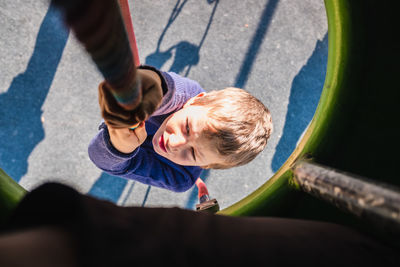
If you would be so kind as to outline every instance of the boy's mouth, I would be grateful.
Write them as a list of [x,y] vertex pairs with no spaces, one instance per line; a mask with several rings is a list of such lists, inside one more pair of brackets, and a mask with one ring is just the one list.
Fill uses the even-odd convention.
[[165,148],[164,138],[162,134],[159,139],[159,146],[163,151],[167,153],[166,146]]

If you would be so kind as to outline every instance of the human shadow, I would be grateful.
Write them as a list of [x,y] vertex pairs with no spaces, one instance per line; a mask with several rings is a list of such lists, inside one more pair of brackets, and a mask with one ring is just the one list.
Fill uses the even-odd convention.
[[53,80],[65,46],[68,39],[69,32],[65,28],[60,18],[59,12],[51,3],[43,20],[38,33],[33,53],[26,68],[25,72],[19,74],[13,79],[9,88],[5,93],[0,94],[0,166],[18,182],[27,172],[28,166],[28,158],[33,150],[44,138],[45,134],[42,122],[42,106],[46,98]]
[[175,50],[175,56],[172,65],[168,71],[170,71],[181,74],[187,66],[186,73],[182,76],[186,76],[189,74],[190,70],[193,65],[197,65],[199,61],[199,55],[200,47],[194,44],[187,41],[182,41],[177,44],[169,48],[165,51],[161,51],[155,52],[151,54],[146,57],[145,64],[153,66],[157,68],[161,69],[166,62],[171,58],[174,50]]
[[[158,39],[155,51],[147,56],[145,60],[145,64],[161,69],[166,62],[174,56],[172,64],[168,71],[171,71],[186,76],[190,73],[191,67],[198,64],[200,59],[199,52],[205,40],[213,20],[219,0],[207,0],[208,4],[214,4],[211,14],[204,32],[198,44],[195,44],[184,40],[170,47],[166,51],[161,51],[161,45],[168,30],[180,13],[188,0],[178,0],[175,5],[166,25]],[[103,173],[102,173],[90,190],[89,194],[115,202],[118,201],[126,185],[127,181],[123,179]],[[148,186],[141,206],[145,206],[152,186]],[[189,198],[189,202],[192,203],[196,196],[195,189]],[[134,184],[132,184],[125,198],[129,197],[129,195]],[[203,182],[207,177],[208,170],[200,177],[204,177]]]
[[172,57],[172,53],[175,46],[170,47],[170,48],[165,51],[160,51],[160,48],[166,34],[168,30],[180,13],[185,5],[188,1],[189,0],[186,0],[182,1],[178,0],[175,5],[172,12],[171,13],[167,23],[162,32],[157,42],[156,50],[152,53],[147,56],[145,60],[145,64],[151,65],[158,68],[161,68],[164,64],[167,61]]
[[151,65],[161,69],[166,62],[172,57],[174,49],[175,51],[175,56],[172,64],[169,70],[173,72],[178,73],[186,77],[189,73],[192,67],[193,66],[198,64],[200,60],[200,51],[208,34],[211,25],[219,3],[219,0],[207,0],[208,4],[214,4],[210,17],[204,32],[198,44],[192,43],[188,41],[184,40],[170,47],[164,51],[161,51],[161,45],[164,37],[167,31],[172,24],[175,20],[181,11],[183,7],[187,2],[187,0],[182,2],[178,0],[171,14],[167,24],[162,33],[157,43],[156,50],[152,53],[147,56],[145,60],[145,64]]
[[275,153],[272,160],[271,167],[275,173],[287,159],[293,151],[300,137],[312,119],[319,101],[322,90],[324,84],[326,69],[328,49],[328,38],[326,34],[322,40],[318,40],[311,56],[293,80],[289,100],[288,108],[282,135],[275,149]]

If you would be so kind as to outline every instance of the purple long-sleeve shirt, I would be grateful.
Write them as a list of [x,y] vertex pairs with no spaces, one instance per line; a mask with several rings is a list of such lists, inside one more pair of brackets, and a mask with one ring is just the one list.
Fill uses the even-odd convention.
[[129,154],[122,153],[115,149],[111,143],[107,126],[102,122],[99,128],[99,132],[91,141],[88,148],[89,156],[95,165],[105,172],[117,176],[138,181],[142,183],[171,190],[177,192],[182,192],[191,188],[200,174],[202,169],[197,166],[183,166],[176,164],[160,155],[155,152],[152,143],[153,136],[166,118],[172,113],[182,108],[185,103],[191,98],[204,91],[198,83],[192,80],[180,76],[172,72],[162,72],[152,68],[146,67],[141,67],[156,71],[159,75],[162,81],[162,85],[164,94],[161,106],[152,115],[146,122],[145,126],[148,135],[143,144]]

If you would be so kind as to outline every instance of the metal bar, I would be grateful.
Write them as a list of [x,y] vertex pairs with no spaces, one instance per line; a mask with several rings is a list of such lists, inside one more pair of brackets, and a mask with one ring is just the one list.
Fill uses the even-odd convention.
[[400,190],[394,187],[374,182],[368,179],[344,173],[328,167],[304,161],[300,161],[293,167],[294,171],[294,182],[304,191],[316,197],[329,202],[342,210],[349,212],[365,220],[367,220],[382,231],[398,235],[400,234]]
[[[134,39],[133,32],[133,27],[128,23],[130,18],[126,5],[121,8],[118,1],[112,0],[52,0],[57,7],[61,9],[65,17],[66,23],[72,30],[77,38],[83,45],[97,67],[109,85],[111,92],[119,104],[127,110],[133,110],[141,101],[141,93],[138,87],[138,82],[136,78],[136,69],[135,62],[140,63],[134,58],[137,51],[132,51],[136,46],[128,39]],[[129,35],[127,30],[131,31]]]
[[130,13],[129,5],[128,0],[118,0],[121,12],[130,43],[132,52],[133,52],[136,67],[140,65],[140,61],[139,56],[137,44],[132,20]]

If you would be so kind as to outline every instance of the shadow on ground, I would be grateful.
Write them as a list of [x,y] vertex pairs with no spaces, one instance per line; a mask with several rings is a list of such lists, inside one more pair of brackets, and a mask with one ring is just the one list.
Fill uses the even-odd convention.
[[27,173],[28,167],[28,158],[35,147],[44,139],[45,135],[42,120],[42,106],[46,98],[50,88],[67,41],[69,34],[60,20],[60,14],[51,4],[41,24],[37,37],[33,53],[26,68],[25,72],[18,75],[13,79],[10,86],[6,92],[0,95],[0,166],[12,177],[18,182]]
[[294,150],[299,139],[311,120],[314,114],[319,101],[324,83],[326,70],[328,47],[328,39],[326,34],[321,42],[319,39],[311,56],[307,62],[293,80],[288,106],[288,109],[282,134],[278,144],[275,149],[275,153],[272,160],[271,167],[274,172],[278,170]]

